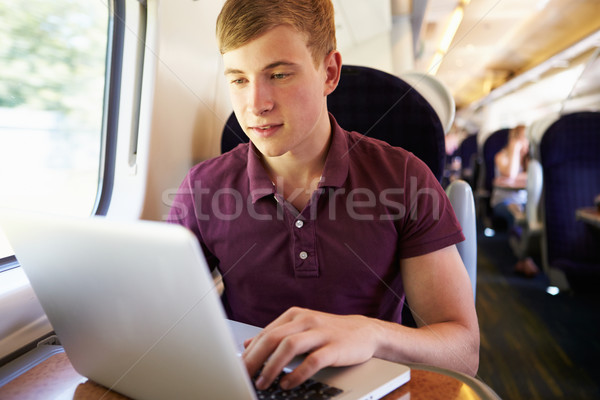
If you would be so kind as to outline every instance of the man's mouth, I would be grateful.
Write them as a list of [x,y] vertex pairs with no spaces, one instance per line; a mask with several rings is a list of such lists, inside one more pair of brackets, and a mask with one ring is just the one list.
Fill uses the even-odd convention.
[[257,135],[265,138],[270,136],[276,132],[282,125],[283,124],[272,124],[270,125],[265,125],[255,126],[251,127],[251,130]]

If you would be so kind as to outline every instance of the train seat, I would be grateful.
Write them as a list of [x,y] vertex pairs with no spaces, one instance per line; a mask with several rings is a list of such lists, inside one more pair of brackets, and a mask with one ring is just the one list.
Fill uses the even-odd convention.
[[421,72],[411,71],[407,72],[402,72],[398,77],[410,85],[426,99],[429,104],[435,111],[442,124],[445,135],[449,133],[453,125],[456,112],[456,105],[452,94],[448,88],[444,85],[442,81],[430,74]]
[[484,226],[489,227],[498,227],[498,224],[494,217],[490,204],[491,196],[495,174],[495,163],[494,159],[496,154],[507,144],[508,140],[509,129],[501,129],[494,132],[485,139],[481,151],[479,174],[477,178],[477,187],[476,194],[478,213]]
[[477,144],[477,134],[472,134],[468,136],[460,143],[457,154],[461,159],[462,165],[461,174],[461,178],[469,183],[473,189],[475,186],[474,178],[475,176],[475,167],[477,160],[478,153]]
[[543,184],[543,174],[541,165],[539,161],[535,159],[531,159],[528,164],[527,173],[527,201],[523,218],[516,220],[517,227],[511,233],[509,237],[509,243],[516,257],[521,260],[526,257],[539,255],[540,251],[541,237],[543,227],[543,223],[541,219],[540,206]]
[[[412,152],[427,164],[437,178],[441,180],[445,163],[445,153],[444,128],[436,112],[422,95],[404,80],[382,71],[367,67],[343,65],[339,85],[333,93],[328,96],[328,108],[335,117],[340,126],[347,130],[353,130],[384,141]],[[475,231],[475,219],[474,208],[469,207],[469,201],[473,202],[473,195],[458,184],[450,191],[454,194],[450,198],[454,210],[463,210],[456,215],[464,218],[459,220],[464,232]],[[474,292],[477,267],[476,260],[476,235],[465,234],[467,242],[459,247],[459,252],[472,280]],[[223,131],[222,152],[228,151],[240,143],[248,140],[232,113]]]
[[[594,207],[594,199],[600,192],[600,116],[600,112],[579,112],[562,116],[545,131],[540,144],[540,154],[544,180],[544,197],[543,201],[544,229],[542,252],[544,266],[551,281],[560,287],[567,284],[574,290],[597,282],[600,275],[600,253],[597,246],[600,241],[600,230],[576,219],[576,209],[584,207]],[[567,281],[561,281],[561,275],[558,270],[565,274]]]
[[475,206],[473,193],[470,184],[463,180],[457,179],[450,183],[446,189],[447,195],[451,203],[457,217],[460,222],[465,238],[463,242],[457,244],[457,248],[465,265],[470,278],[474,299],[476,295],[477,269],[477,243],[476,220]]

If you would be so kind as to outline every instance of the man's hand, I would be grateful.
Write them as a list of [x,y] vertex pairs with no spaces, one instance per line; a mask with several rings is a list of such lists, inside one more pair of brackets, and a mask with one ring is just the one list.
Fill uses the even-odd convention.
[[372,357],[377,348],[378,326],[375,320],[359,315],[341,316],[294,307],[288,310],[270,324],[258,335],[245,343],[246,349],[242,356],[251,377],[265,365],[256,382],[257,389],[266,389],[293,358],[298,355],[307,354],[306,358],[296,369],[281,380],[280,384],[283,389],[288,389],[298,385],[326,366],[344,366],[356,364],[366,361]]

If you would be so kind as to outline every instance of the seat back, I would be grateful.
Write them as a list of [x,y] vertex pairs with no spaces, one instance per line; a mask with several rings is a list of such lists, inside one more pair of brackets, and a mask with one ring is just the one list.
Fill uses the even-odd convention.
[[248,138],[241,127],[234,113],[231,113],[225,124],[221,140],[221,153],[227,152],[231,150],[241,143],[248,143],[249,139]]
[[527,201],[525,205],[525,220],[517,220],[517,227],[510,232],[509,239],[509,243],[515,255],[518,259],[523,259],[526,257],[534,257],[539,255],[541,246],[541,237],[543,228],[543,224],[541,216],[541,201],[543,186],[543,174],[541,165],[539,161],[535,159],[531,159],[528,163],[527,172]]
[[590,272],[585,270],[591,265],[598,267],[596,273],[600,272],[600,253],[597,248],[600,234],[592,228],[575,219],[576,209],[584,207],[594,207],[594,197],[600,193],[600,112],[580,112],[563,116],[550,126],[544,134],[540,144],[540,156],[544,179],[544,200],[545,254],[548,265],[557,267],[569,273]]
[[400,73],[399,77],[409,84],[423,96],[435,111],[441,122],[445,134],[451,131],[454,122],[456,111],[456,105],[451,92],[440,80],[429,74],[421,72],[411,71]]
[[493,181],[495,176],[495,162],[494,160],[497,153],[507,144],[508,140],[509,129],[501,129],[496,131],[485,139],[482,149],[483,171],[481,171],[482,175],[481,188],[485,190],[489,194],[491,194]]
[[393,146],[401,147],[413,153],[427,164],[436,177],[441,180],[445,163],[445,152],[444,129],[436,113],[423,96],[402,79],[387,73],[367,67],[344,66],[338,87],[328,98],[328,107],[340,125],[344,129],[358,132],[387,142]]
[[527,168],[527,202],[525,206],[525,211],[528,229],[533,231],[540,230],[543,223],[542,224],[540,213],[540,206],[543,184],[543,174],[542,167],[539,161],[535,159],[531,159],[528,163]]
[[[427,164],[439,181],[442,177],[445,159],[444,129],[436,113],[424,97],[403,80],[385,72],[366,67],[351,66],[343,65],[341,78],[337,88],[328,97],[328,108],[342,128],[382,140],[394,146],[401,147],[413,153]],[[226,124],[222,139],[222,152],[229,151],[239,143],[249,141],[232,113]]]
[[465,180],[459,180],[452,181],[446,189],[446,193],[452,205],[454,211],[461,225],[465,239],[463,242],[457,244],[457,248],[470,278],[474,297],[476,296],[477,270],[477,245],[476,218],[474,198],[471,186]]
[[477,134],[473,134],[468,136],[460,143],[457,154],[461,158],[462,162],[462,166],[461,177],[474,187],[475,182],[473,180],[475,169],[477,154]]

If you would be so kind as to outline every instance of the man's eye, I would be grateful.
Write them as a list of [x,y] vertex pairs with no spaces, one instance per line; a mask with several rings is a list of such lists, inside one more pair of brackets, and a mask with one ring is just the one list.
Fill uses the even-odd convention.
[[245,79],[241,78],[237,79],[234,79],[230,82],[234,85],[240,85],[244,83],[245,83]]
[[289,76],[289,74],[283,73],[274,73],[272,76],[273,79],[279,80],[284,79]]

